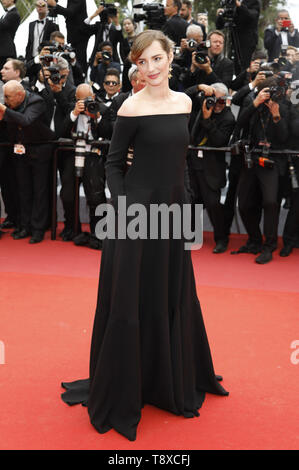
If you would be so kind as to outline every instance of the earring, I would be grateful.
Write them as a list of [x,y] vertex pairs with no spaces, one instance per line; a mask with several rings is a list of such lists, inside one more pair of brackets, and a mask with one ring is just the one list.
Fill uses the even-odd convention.
[[173,69],[171,64],[169,68],[168,78],[171,79],[172,77],[172,73],[171,73]]

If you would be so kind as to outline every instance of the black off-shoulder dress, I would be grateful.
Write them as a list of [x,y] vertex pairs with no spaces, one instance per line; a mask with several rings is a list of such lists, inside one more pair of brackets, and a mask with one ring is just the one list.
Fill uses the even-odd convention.
[[[215,373],[199,301],[197,296],[190,251],[184,249],[184,237],[180,239],[108,239],[104,241],[101,262],[98,297],[91,344],[89,379],[61,384],[66,389],[61,398],[69,405],[80,403],[87,406],[91,423],[99,433],[104,433],[113,428],[130,440],[135,440],[142,407],[148,403],[178,415],[196,417],[207,392],[220,395],[228,395],[227,391],[221,386]],[[189,141],[188,114],[163,114],[131,117],[117,117],[106,166],[107,182],[114,202],[118,196],[126,196],[128,205],[141,202],[146,208],[151,204],[185,204],[184,173],[187,149]],[[128,149],[131,145],[134,150],[133,164],[125,172]]]

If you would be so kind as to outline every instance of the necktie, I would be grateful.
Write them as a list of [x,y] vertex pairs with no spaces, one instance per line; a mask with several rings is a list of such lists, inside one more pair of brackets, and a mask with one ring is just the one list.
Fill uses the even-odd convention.
[[37,23],[44,24],[44,20],[37,20]]

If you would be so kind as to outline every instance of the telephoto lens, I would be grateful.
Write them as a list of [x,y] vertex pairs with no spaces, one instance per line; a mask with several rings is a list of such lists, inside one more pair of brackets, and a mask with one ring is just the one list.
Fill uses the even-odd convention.
[[76,134],[75,147],[75,164],[76,176],[78,177],[82,177],[85,163],[86,144],[87,136],[87,135],[82,132],[83,133],[79,132]]

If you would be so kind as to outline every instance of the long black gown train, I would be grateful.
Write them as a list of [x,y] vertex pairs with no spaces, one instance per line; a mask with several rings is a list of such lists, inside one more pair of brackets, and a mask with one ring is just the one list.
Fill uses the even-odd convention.
[[[91,422],[98,432],[104,433],[113,428],[130,440],[135,440],[143,404],[151,404],[175,414],[187,417],[197,416],[206,392],[222,395],[229,395],[219,383],[215,374],[199,301],[197,296],[190,251],[184,250],[184,239],[148,239],[129,239],[105,240],[102,253],[98,297],[91,344],[89,379],[61,384],[66,389],[61,398],[69,405],[80,403],[87,406]],[[117,117],[106,168],[107,181],[113,200],[122,195],[127,196],[127,208],[131,203],[154,204],[186,203],[184,188],[184,173],[186,154],[189,141],[188,114],[165,114],[133,117]],[[130,144],[134,149],[133,164],[125,174],[127,152]]]

